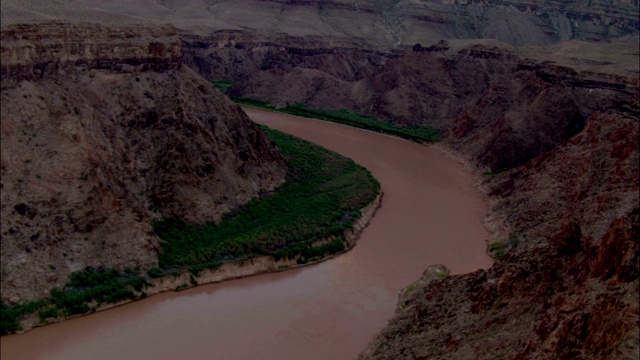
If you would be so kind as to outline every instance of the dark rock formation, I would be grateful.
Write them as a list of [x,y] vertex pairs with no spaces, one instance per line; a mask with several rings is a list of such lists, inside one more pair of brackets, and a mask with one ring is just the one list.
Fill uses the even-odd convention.
[[444,40],[428,48],[418,44],[409,49],[385,53],[368,49],[357,44],[326,38],[310,44],[303,38],[283,37],[276,43],[263,42],[254,36],[243,32],[219,32],[209,38],[185,37],[185,63],[207,78],[231,80],[237,83],[227,91],[232,96],[271,100],[274,104],[303,103],[315,108],[339,110],[348,109],[373,115],[404,125],[430,125],[442,130],[447,141],[455,148],[472,157],[480,166],[491,169],[508,168],[520,165],[552,149],[573,136],[584,127],[586,119],[597,111],[621,107],[633,108],[633,97],[638,95],[632,72],[617,68],[608,73],[575,70],[589,69],[587,59],[576,66],[560,65],[554,62],[528,59],[522,51],[488,43],[466,43],[454,49]]
[[639,190],[638,113],[609,112],[592,116],[583,130],[567,142],[509,173],[495,176],[488,182],[496,203],[492,211],[501,214],[513,235],[499,240],[510,250],[489,269],[441,280],[426,276],[416,284],[413,297],[400,299],[396,316],[362,355],[361,359],[408,359],[425,358],[490,359],[498,357],[516,359],[635,359],[640,351],[638,340],[639,295],[638,290]]
[[284,180],[285,164],[278,151],[239,108],[191,70],[181,65],[181,44],[172,27],[155,28],[141,27],[111,28],[97,25],[56,23],[10,27],[2,31],[2,97],[1,116],[2,226],[2,300],[11,303],[45,296],[51,288],[66,283],[69,273],[86,267],[147,268],[157,265],[157,252],[161,246],[150,226],[158,218],[178,217],[193,222],[218,221],[222,214],[279,185]]

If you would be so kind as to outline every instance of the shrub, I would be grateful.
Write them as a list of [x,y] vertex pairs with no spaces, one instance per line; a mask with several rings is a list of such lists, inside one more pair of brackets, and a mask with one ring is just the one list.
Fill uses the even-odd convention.
[[41,308],[46,304],[46,300],[41,300],[37,301],[33,301],[23,304],[18,304],[11,306],[0,301],[0,335],[12,334],[23,329],[18,322],[26,315],[34,312]]
[[499,242],[495,242],[495,243],[490,244],[489,248],[489,252],[494,252],[503,248],[504,246],[503,244]]
[[345,230],[352,228],[361,208],[371,203],[379,191],[379,184],[366,169],[359,166],[349,159],[315,145],[279,132],[264,128],[269,137],[278,145],[289,164],[286,183],[275,194],[250,202],[237,211],[225,215],[221,223],[189,224],[179,219],[167,219],[154,223],[154,231],[164,242],[160,261],[168,269],[187,269],[196,277],[205,268],[218,268],[221,263],[263,255],[271,255],[278,260],[284,258],[291,259],[301,255],[300,262],[316,260],[329,254],[344,250],[345,245],[342,239],[312,249],[311,244],[316,240],[333,236],[342,237]]
[[222,92],[225,93],[228,89],[229,88],[235,84],[235,82],[231,81],[221,80],[217,80],[219,81],[212,81],[212,84]]
[[499,174],[507,171],[511,169],[507,167],[502,167],[504,168],[499,168],[491,170],[485,171],[484,170],[483,175],[487,176],[491,176]]
[[269,105],[269,101],[259,100],[248,98],[232,98],[235,102],[241,105],[246,105],[300,116],[320,119],[365,129],[396,136],[416,142],[431,142],[440,141],[439,131],[436,129],[427,125],[415,126],[400,126],[388,120],[377,119],[373,116],[355,113],[344,110],[332,111],[313,109],[299,103],[290,105],[283,108],[276,108]]
[[42,323],[47,322],[45,321],[49,318],[57,318],[58,316],[58,312],[56,308],[54,307],[50,307],[46,309],[41,311],[40,310],[39,316],[41,324]]

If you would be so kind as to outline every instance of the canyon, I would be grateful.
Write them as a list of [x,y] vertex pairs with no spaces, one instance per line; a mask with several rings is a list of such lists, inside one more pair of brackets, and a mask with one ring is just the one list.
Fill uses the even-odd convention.
[[[473,186],[474,177],[459,164],[424,146],[393,137],[332,123],[247,108],[250,119],[315,143],[350,157],[370,170],[384,189],[380,207],[353,249],[330,259],[307,266],[215,284],[207,284],[177,292],[170,291],[122,306],[30,330],[24,334],[0,337],[2,349],[1,358],[14,360],[61,359],[88,357],[95,359],[134,359],[217,358],[242,360],[291,359],[353,359],[392,316],[398,291],[421,275],[425,263],[444,262],[452,273],[460,274],[491,266],[492,260],[485,252],[484,238],[487,233],[481,224],[487,204]],[[269,258],[247,261],[240,267],[230,265],[227,273],[238,272],[269,266]],[[157,283],[163,287],[175,280],[170,277]],[[223,274],[217,271],[209,275],[218,276]],[[179,277],[174,284],[181,284]]]
[[53,22],[36,26],[16,26],[2,31],[2,300],[10,303],[25,302],[48,295],[49,290],[67,282],[69,274],[87,267],[136,268],[148,269],[157,266],[157,253],[161,246],[151,227],[153,219],[179,217],[195,222],[218,221],[222,214],[261,194],[273,190],[284,181],[286,165],[278,151],[236,105],[181,63],[181,46],[173,28],[108,28],[98,25],[77,25]]
[[[281,183],[285,169],[278,153],[235,106],[204,80],[230,82],[227,96],[267,100],[277,107],[300,102],[317,109],[346,110],[377,116],[403,126],[429,125],[439,129],[444,141],[432,146],[484,176],[478,187],[489,196],[488,249],[496,263],[489,269],[442,278],[429,271],[400,294],[396,315],[361,355],[362,359],[491,358],[637,358],[639,351],[638,263],[639,153],[638,145],[640,106],[637,1],[590,2],[552,1],[252,1],[122,2],[68,1],[55,4],[37,0],[20,2],[10,0],[2,2],[2,294],[3,300],[20,301],[62,282],[71,269],[108,259],[116,266],[150,266],[157,243],[144,225],[157,216],[179,215],[192,220],[215,219],[223,212]],[[101,150],[93,161],[75,147],[73,159],[56,165],[52,147],[70,148],[73,141]],[[73,215],[82,202],[98,206],[107,215]],[[41,260],[45,241],[56,250],[54,269]],[[27,120],[37,115],[48,119],[49,134]],[[169,182],[184,189],[176,199],[161,190]],[[171,167],[172,172],[161,174],[154,169],[151,158]],[[98,232],[109,241],[99,245],[82,238]],[[201,189],[201,178],[214,179],[220,190]],[[173,152],[159,156],[152,151],[157,140]],[[119,240],[134,229],[140,234],[135,242],[124,244]],[[83,173],[94,193],[78,189]],[[197,151],[202,162],[178,160]],[[225,170],[205,172],[208,163],[219,164]],[[167,130],[191,140],[161,136]],[[124,143],[124,133],[139,144]],[[104,174],[119,174],[112,184]],[[74,105],[64,101],[64,97],[81,100]],[[26,156],[12,159],[7,154],[17,152]],[[177,118],[190,120],[178,129]],[[91,46],[78,38],[97,39]],[[146,119],[145,124],[131,124],[134,119]]]

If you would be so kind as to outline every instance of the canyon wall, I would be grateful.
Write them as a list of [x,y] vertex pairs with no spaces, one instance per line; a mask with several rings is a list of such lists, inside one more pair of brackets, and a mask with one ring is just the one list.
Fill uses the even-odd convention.
[[638,138],[639,134],[638,113],[611,112],[597,113],[589,118],[583,130],[562,145],[507,173],[494,176],[486,181],[493,202],[492,216],[500,217],[507,230],[491,234],[496,262],[490,269],[444,279],[431,276],[428,272],[400,296],[395,317],[361,355],[360,359],[423,359],[432,358],[489,359],[498,357],[512,359],[636,359],[640,351],[638,321],[639,314],[638,277],[639,242],[640,238],[638,196],[639,171]]
[[557,146],[579,132],[594,112],[610,109],[634,107],[638,95],[637,78],[637,54],[621,55],[622,62],[613,55],[604,58],[601,54],[622,52],[637,41],[638,37],[621,40],[615,43],[596,45],[576,42],[573,49],[566,51],[566,44],[559,48],[546,48],[548,53],[540,54],[536,48],[514,48],[495,41],[442,41],[430,46],[417,45],[388,52],[375,51],[357,43],[331,38],[314,39],[283,36],[275,42],[264,42],[259,37],[243,32],[220,31],[207,38],[183,36],[185,44],[185,63],[207,78],[236,82],[226,92],[231,96],[269,100],[274,104],[304,103],[314,108],[336,110],[347,109],[391,120],[400,125],[430,125],[441,130],[447,143],[468,155],[481,167],[492,169],[508,168],[520,165]]
[[560,0],[421,0],[335,0],[331,1],[311,0],[288,1],[278,0],[241,0],[237,1],[191,0],[180,1],[166,0],[135,1],[123,0],[70,0],[53,2],[44,0],[4,0],[2,4],[2,22],[44,21],[51,18],[110,23],[137,23],[141,22],[170,23],[191,33],[206,35],[218,30],[244,30],[257,33],[266,38],[276,38],[282,34],[297,36],[331,36],[358,40],[379,49],[387,49],[402,45],[412,45],[416,43],[431,44],[443,39],[471,39],[492,38],[514,45],[544,45],[573,39],[592,41],[606,40],[638,31],[638,2],[634,0],[600,0],[582,1]]
[[156,266],[161,243],[150,227],[153,221],[162,218],[179,217],[191,222],[218,221],[222,214],[261,194],[274,190],[284,179],[286,165],[278,151],[237,106],[207,82],[182,64],[181,43],[173,27],[147,27],[135,26],[114,28],[93,24],[52,22],[35,25],[8,26],[2,29],[1,161],[2,187],[1,216],[2,300],[12,304],[47,296],[49,289],[65,284],[70,273],[87,267],[136,268],[145,269]]
[[491,211],[487,218],[491,254],[496,258],[496,265],[487,270],[442,279],[429,273],[400,295],[396,316],[362,354],[362,359],[428,359],[432,358],[481,359],[505,358],[518,359],[634,359],[639,355],[638,224],[640,171],[638,146],[640,109],[638,56],[636,35],[598,43],[572,41],[544,47],[515,47],[493,40],[447,40],[380,51],[354,40],[351,45],[334,38],[306,38],[284,35],[270,42],[245,31],[219,31],[206,38],[185,35],[185,63],[210,79],[235,81],[227,91],[231,96],[271,100],[274,105],[302,102],[316,108],[353,110],[389,119],[400,125],[430,124],[441,130],[443,142],[439,147],[469,160],[479,172],[490,169],[480,186],[490,195]]

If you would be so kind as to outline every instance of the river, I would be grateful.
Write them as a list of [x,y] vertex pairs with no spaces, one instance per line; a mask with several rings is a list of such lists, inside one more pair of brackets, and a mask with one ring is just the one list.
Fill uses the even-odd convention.
[[417,279],[429,264],[444,264],[455,273],[464,273],[491,266],[491,260],[485,253],[486,230],[481,225],[487,209],[484,199],[472,186],[474,179],[461,165],[424,146],[388,136],[336,124],[247,108],[245,110],[254,121],[308,140],[347,156],[369,169],[380,182],[384,193],[382,205],[353,250],[326,261],[306,267],[198,287],[177,293],[165,293],[116,308],[32,330],[23,334],[1,337],[1,360],[84,359],[90,360],[113,359],[243,359],[317,359],[326,360],[353,359],[393,315],[399,291]]

